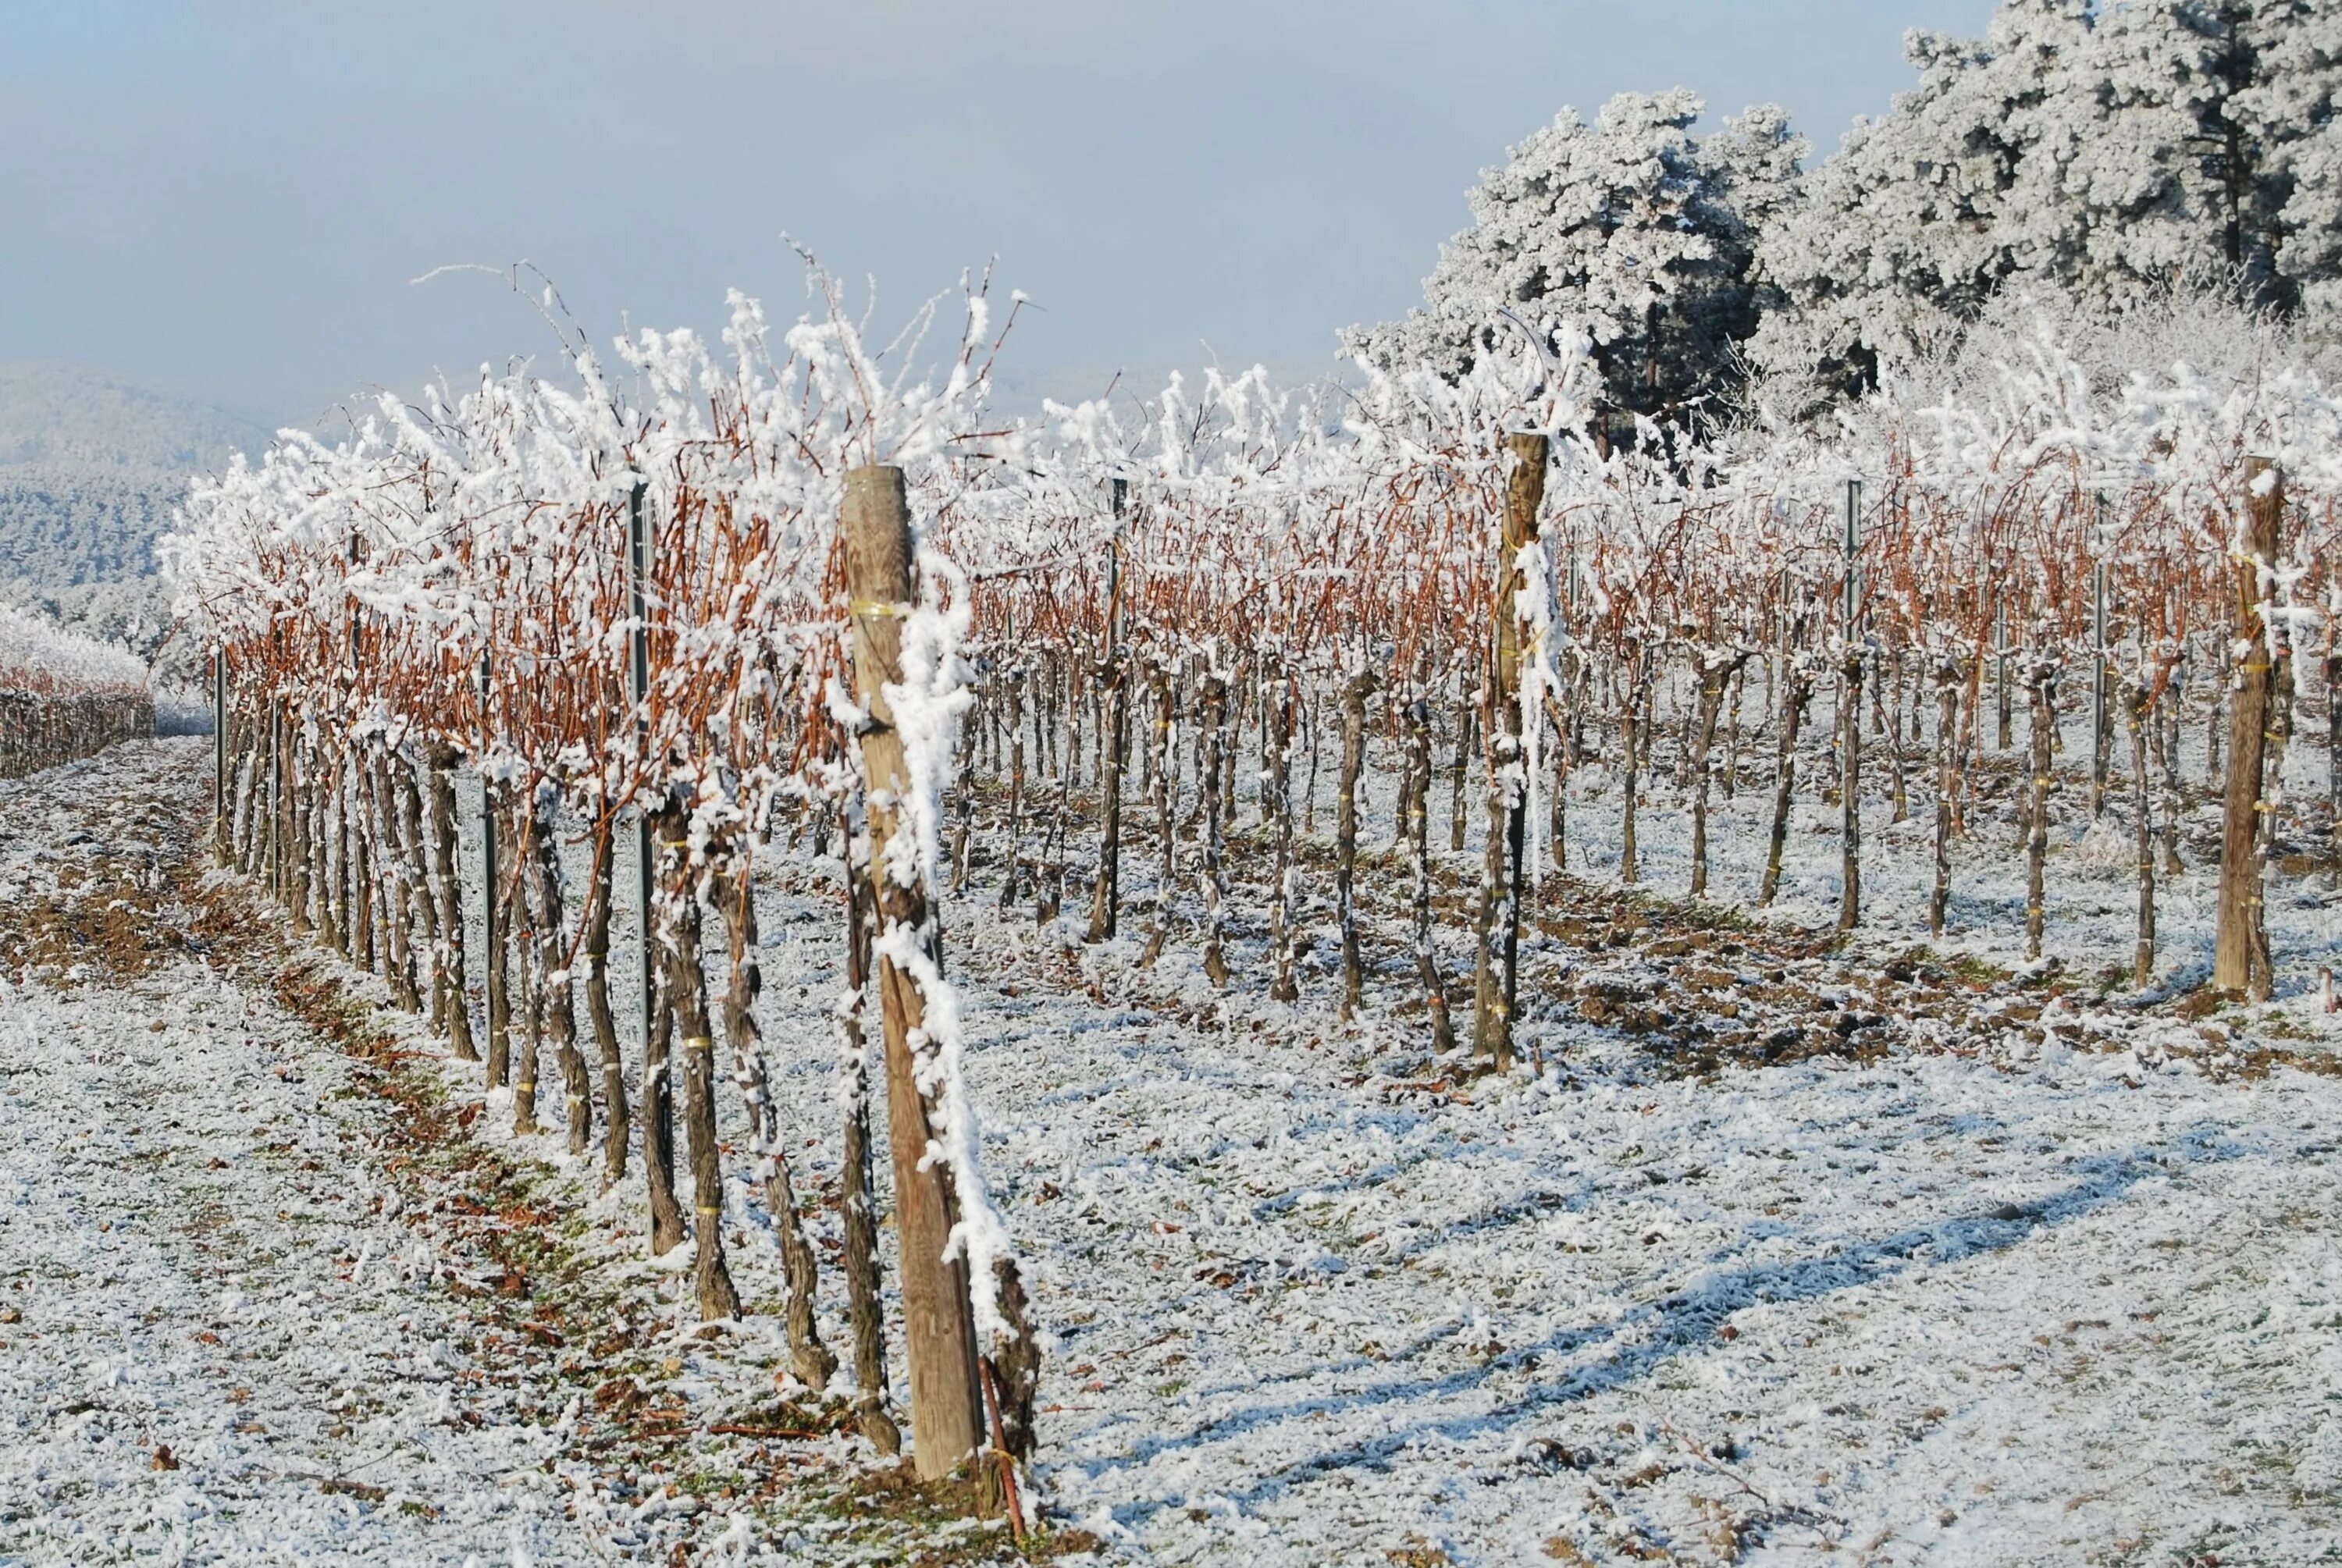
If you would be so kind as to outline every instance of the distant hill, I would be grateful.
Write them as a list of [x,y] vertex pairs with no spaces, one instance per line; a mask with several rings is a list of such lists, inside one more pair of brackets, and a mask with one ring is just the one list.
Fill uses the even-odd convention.
[[165,530],[190,472],[222,464],[232,448],[258,453],[269,439],[266,429],[204,404],[80,366],[44,362],[0,363],[0,584],[50,592],[153,575],[153,539]]
[[235,446],[255,452],[266,443],[269,432],[257,424],[197,401],[83,366],[52,362],[0,362],[0,464],[181,473],[218,465]]

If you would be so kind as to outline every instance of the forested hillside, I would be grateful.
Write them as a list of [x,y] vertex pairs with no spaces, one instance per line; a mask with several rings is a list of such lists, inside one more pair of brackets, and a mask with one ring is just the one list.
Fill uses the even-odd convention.
[[43,362],[0,364],[0,580],[13,598],[154,574],[153,538],[165,528],[190,472],[223,463],[231,449],[257,450],[266,443],[265,429],[196,402],[118,380],[83,367]]

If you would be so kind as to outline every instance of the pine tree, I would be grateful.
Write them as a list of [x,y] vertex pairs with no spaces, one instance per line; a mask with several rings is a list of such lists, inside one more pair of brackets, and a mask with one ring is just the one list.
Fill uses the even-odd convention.
[[1425,304],[1400,321],[1344,333],[1345,351],[1381,365],[1426,365],[1457,376],[1511,330],[1498,314],[1508,309],[1531,326],[1554,332],[1566,323],[1588,334],[1611,400],[1618,409],[1660,418],[1683,418],[1735,381],[1737,345],[1755,330],[1759,311],[1749,276],[1759,231],[1793,201],[1806,145],[1777,106],[1757,107],[1703,141],[1691,134],[1705,107],[1698,95],[1678,89],[1654,95],[1626,93],[1611,100],[1590,127],[1570,108],[1515,148],[1467,197],[1476,224],[1443,247],[1438,267],[1425,285]]
[[1914,32],[1906,48],[1922,80],[1885,119],[1860,123],[1811,182],[1809,201],[1767,230],[1759,246],[1758,284],[1778,297],[1751,345],[1756,359],[1776,374],[1813,375],[1823,393],[1854,390],[1875,380],[1880,363],[1920,354],[1971,324],[2005,289],[2052,290],[2098,314],[2119,314],[2182,285],[2217,284],[2261,310],[2331,310],[2342,200],[2342,155],[2332,126],[2342,45],[2341,0],[2007,0],[1979,43]]

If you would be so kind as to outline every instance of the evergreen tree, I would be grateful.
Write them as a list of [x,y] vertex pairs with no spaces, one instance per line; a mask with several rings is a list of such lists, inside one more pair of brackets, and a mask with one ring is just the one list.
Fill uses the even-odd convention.
[[2002,289],[2027,285],[2056,291],[2098,313],[2120,313],[2183,284],[2219,283],[2264,310],[2329,309],[2342,174],[2332,127],[2342,36],[2341,0],[2006,0],[1981,43],[1915,32],[1906,47],[1922,79],[1886,119],[1860,123],[1811,182],[1808,202],[1764,235],[1757,275],[1785,307],[1769,313],[1754,343],[1755,356],[1772,371],[1816,375],[1825,390],[1854,390],[1874,379],[1880,360],[1905,358],[1967,326]]
[[1778,107],[1757,107],[1703,141],[1691,134],[1705,107],[1698,96],[1682,88],[1654,95],[1628,94],[1613,98],[1590,127],[1570,108],[1517,146],[1467,197],[1476,224],[1445,245],[1420,306],[1400,321],[1342,334],[1346,351],[1384,365],[1432,365],[1446,375],[1461,375],[1506,331],[1500,310],[1549,331],[1566,323],[1588,334],[1610,397],[1620,410],[1678,419],[1733,383],[1737,345],[1756,329],[1759,306],[1749,277],[1759,231],[1793,201],[1805,147]]

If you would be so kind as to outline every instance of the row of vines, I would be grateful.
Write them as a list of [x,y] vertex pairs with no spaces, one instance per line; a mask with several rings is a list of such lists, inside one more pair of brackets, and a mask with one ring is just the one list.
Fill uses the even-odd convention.
[[[409,404],[386,397],[340,442],[288,434],[264,457],[197,482],[165,554],[216,658],[223,724],[219,852],[269,884],[296,927],[374,970],[509,1103],[519,1131],[552,1130],[615,1183],[643,1173],[653,1249],[692,1245],[703,1314],[738,1313],[724,1253],[716,1037],[749,1125],[746,1174],[780,1239],[796,1373],[818,1389],[834,1371],[756,1012],[756,856],[780,832],[836,858],[840,994],[806,1020],[839,1039],[847,1333],[864,1431],[892,1447],[873,1164],[873,1052],[886,1095],[916,1456],[925,1475],[976,1463],[1013,1503],[1039,1366],[1013,1246],[987,1193],[939,911],[985,892],[1150,968],[1180,953],[1221,987],[1256,965],[1272,997],[1358,1013],[1390,973],[1441,1046],[1513,1064],[1521,909],[1588,870],[1576,771],[1602,770],[1623,884],[1641,881],[1637,819],[1662,779],[1690,824],[1689,896],[1774,900],[1796,802],[1837,804],[1842,926],[1863,925],[1861,813],[1935,813],[1933,927],[1944,928],[1953,856],[1986,780],[2020,766],[2035,952],[2056,770],[2081,768],[2092,813],[2125,812],[2137,837],[2141,981],[2154,969],[2154,875],[2173,855],[2187,706],[2256,756],[2247,821],[2265,861],[2281,803],[2260,796],[2262,736],[2281,748],[2305,664],[2336,675],[2337,408],[2307,375],[2213,385],[2188,374],[2094,389],[2051,340],[1965,403],[1920,407],[1888,392],[1825,432],[1750,429],[1693,444],[1650,426],[1622,445],[1598,420],[1586,351],[1492,354],[1463,379],[1366,375],[1357,386],[1279,393],[1259,372],[1005,421],[986,406],[995,330],[984,294],[968,294],[957,345],[916,370],[934,306],[883,350],[868,344],[829,294],[826,308],[779,332],[739,296],[723,339],[641,332],[609,364],[579,341],[560,380],[516,370]],[[1762,884],[1720,889],[1708,866],[1714,794],[1771,789]],[[485,791],[491,918],[467,934],[456,827],[459,777]],[[636,994],[613,989],[612,915],[633,899],[654,954]],[[2093,713],[2084,754],[2061,761],[2061,714]],[[1441,937],[1467,924],[1473,974],[1448,972]],[[1386,824],[1396,877],[1361,877]],[[1306,892],[1330,858],[1331,903]]]
[[0,777],[14,778],[87,757],[120,741],[155,734],[155,699],[146,665],[128,653],[12,609],[0,606]]

